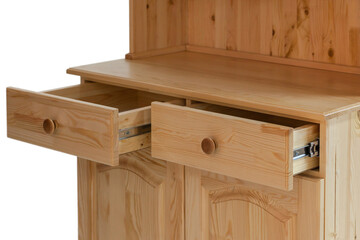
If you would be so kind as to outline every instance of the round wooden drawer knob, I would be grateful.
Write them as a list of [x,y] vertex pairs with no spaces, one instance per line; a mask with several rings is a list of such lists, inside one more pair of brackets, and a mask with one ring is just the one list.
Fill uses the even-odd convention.
[[211,138],[207,137],[209,138],[204,138],[201,143],[201,147],[203,152],[206,154],[212,154],[214,153],[216,149],[216,145],[215,141]]
[[49,134],[53,134],[55,131],[57,127],[57,125],[56,121],[55,121],[51,119],[45,119],[43,123],[43,128],[45,132],[45,133]]

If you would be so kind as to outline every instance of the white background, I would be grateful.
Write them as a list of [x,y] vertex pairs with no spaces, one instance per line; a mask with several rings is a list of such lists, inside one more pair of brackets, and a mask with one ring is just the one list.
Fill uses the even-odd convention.
[[17,1],[1,1],[0,6],[0,160],[0,240],[22,240],[26,239],[47,240],[77,240],[77,190],[76,157],[6,138],[6,87],[10,86],[38,91],[78,84],[80,80],[78,76],[66,75],[66,69],[75,66],[122,58],[128,52],[129,36],[129,9],[128,0],[64,0],[60,1],[38,0],[21,0]]

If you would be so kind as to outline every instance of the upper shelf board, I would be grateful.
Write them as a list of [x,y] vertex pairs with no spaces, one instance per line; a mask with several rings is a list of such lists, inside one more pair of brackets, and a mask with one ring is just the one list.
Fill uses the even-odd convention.
[[345,111],[360,108],[360,75],[298,67],[205,54],[188,52],[170,54],[135,60],[118,60],[76,67],[68,69],[66,73],[78,75],[97,82],[143,90],[217,104],[297,118],[315,121],[320,121]]

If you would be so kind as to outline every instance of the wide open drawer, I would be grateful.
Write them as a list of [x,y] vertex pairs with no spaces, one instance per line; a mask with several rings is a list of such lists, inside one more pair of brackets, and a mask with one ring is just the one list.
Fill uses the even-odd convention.
[[152,156],[158,158],[217,173],[285,190],[291,190],[293,186],[293,175],[317,167],[320,162],[317,156],[319,144],[318,146],[319,129],[318,125],[280,117],[208,104],[194,104],[190,106],[177,106],[167,103],[153,102],[152,107]]
[[87,83],[66,88],[39,93],[12,88],[7,88],[7,111],[8,137],[45,147],[109,165],[118,165],[119,154],[136,150],[150,146],[150,105],[152,101],[163,101],[172,100],[173,98],[141,91],[94,83]]

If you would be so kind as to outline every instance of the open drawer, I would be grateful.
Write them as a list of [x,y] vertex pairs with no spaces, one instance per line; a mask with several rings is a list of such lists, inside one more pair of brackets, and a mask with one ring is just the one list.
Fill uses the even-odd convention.
[[152,101],[170,101],[175,98],[156,94],[95,83],[88,83],[79,85],[40,93],[12,88],[7,88],[7,111],[8,137],[45,147],[109,165],[118,165],[119,154],[136,150],[150,146],[150,106]]
[[318,156],[319,148],[319,125],[292,119],[242,110],[208,104],[199,103],[188,106],[177,106],[167,103],[153,102],[152,107],[152,156],[157,158],[249,181],[284,190],[291,190],[293,186],[293,176],[304,171],[318,167],[319,162]]

